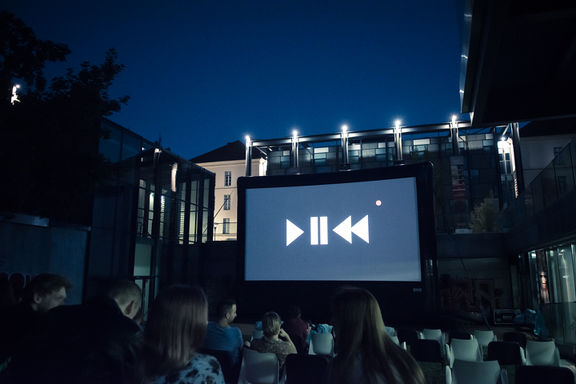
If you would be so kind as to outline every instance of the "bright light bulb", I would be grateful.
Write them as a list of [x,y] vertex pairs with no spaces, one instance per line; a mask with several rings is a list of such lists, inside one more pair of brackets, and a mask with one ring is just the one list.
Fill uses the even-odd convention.
[[345,133],[348,131],[348,126],[345,124],[344,123],[341,127],[342,132]]

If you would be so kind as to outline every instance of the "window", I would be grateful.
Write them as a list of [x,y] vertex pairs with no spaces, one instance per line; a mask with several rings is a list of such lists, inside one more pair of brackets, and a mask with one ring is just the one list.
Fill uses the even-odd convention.
[[232,178],[231,171],[225,171],[225,186],[231,186],[231,182]]
[[223,228],[222,233],[225,234],[229,234],[230,232],[230,218],[224,218],[223,221]]
[[230,194],[226,194],[225,196],[224,194],[224,200],[223,209],[226,210],[230,210],[231,199],[231,195]]

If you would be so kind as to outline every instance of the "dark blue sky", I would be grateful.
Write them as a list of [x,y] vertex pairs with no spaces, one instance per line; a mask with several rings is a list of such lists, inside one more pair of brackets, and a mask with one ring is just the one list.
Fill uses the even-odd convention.
[[120,63],[127,65],[110,91],[113,96],[128,95],[132,98],[120,113],[112,115],[112,120],[152,140],[162,137],[162,144],[180,156],[191,158],[249,134],[256,139],[287,137],[295,126],[304,135],[338,132],[341,123],[347,123],[352,131],[391,127],[395,118],[400,118],[408,125],[443,122],[459,111],[460,9],[458,0],[427,0],[384,1],[368,0],[330,1],[295,0],[191,1],[81,1],[17,0],[5,7],[34,29],[39,38],[68,44],[72,52],[65,67],[77,68],[81,61],[102,62],[106,48],[117,48]]

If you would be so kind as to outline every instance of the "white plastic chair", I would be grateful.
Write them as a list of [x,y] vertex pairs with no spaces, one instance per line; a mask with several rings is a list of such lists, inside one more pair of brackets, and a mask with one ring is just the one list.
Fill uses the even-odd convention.
[[476,339],[473,338],[469,340],[459,339],[453,339],[448,349],[448,359],[450,366],[453,366],[455,360],[474,361],[483,361],[483,355],[481,350]]
[[428,340],[435,340],[439,342],[441,346],[445,345],[446,343],[446,338],[443,331],[440,329],[422,329],[421,334],[422,338]]
[[449,353],[448,351],[448,347],[446,343],[446,336],[444,332],[440,329],[428,329],[424,328],[420,333],[420,338],[427,340],[436,340],[440,344],[443,357],[447,357]]
[[251,340],[251,341],[255,339],[259,339],[263,337],[263,331],[264,330],[255,328],[252,333]]
[[555,340],[545,341],[540,341],[528,340],[526,346],[526,365],[537,365],[560,366],[560,358],[559,351],[555,344]]
[[238,384],[277,384],[281,383],[279,375],[279,363],[276,354],[272,353],[261,353],[244,347],[242,361],[239,375]]
[[390,335],[388,336],[395,344],[400,346],[400,342],[398,336],[394,335]]
[[314,355],[325,355],[334,356],[334,341],[333,337],[331,333],[315,333],[311,335],[309,347],[309,354]]
[[456,360],[452,369],[452,384],[507,384],[508,382],[506,372],[500,368],[498,361],[470,361]]
[[474,330],[474,336],[477,340],[479,345],[482,347],[487,347],[489,343],[493,341],[497,341],[496,337],[493,331],[491,330]]

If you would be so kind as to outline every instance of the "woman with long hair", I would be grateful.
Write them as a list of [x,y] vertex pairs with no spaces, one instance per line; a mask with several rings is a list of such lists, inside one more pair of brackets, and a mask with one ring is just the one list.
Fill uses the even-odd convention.
[[405,351],[394,343],[387,335],[378,302],[370,292],[364,289],[352,287],[348,287],[340,290],[333,299],[333,327],[336,356],[329,367],[328,384],[353,383],[384,384],[424,384],[425,380],[423,373],[415,360]]
[[144,339],[140,357],[137,382],[149,384],[179,383],[186,384],[196,384],[205,383],[224,384],[224,378],[219,364],[216,358],[196,352],[203,342],[207,324],[207,300],[202,288],[182,285],[176,285],[161,292],[156,299],[150,312],[144,332]]

